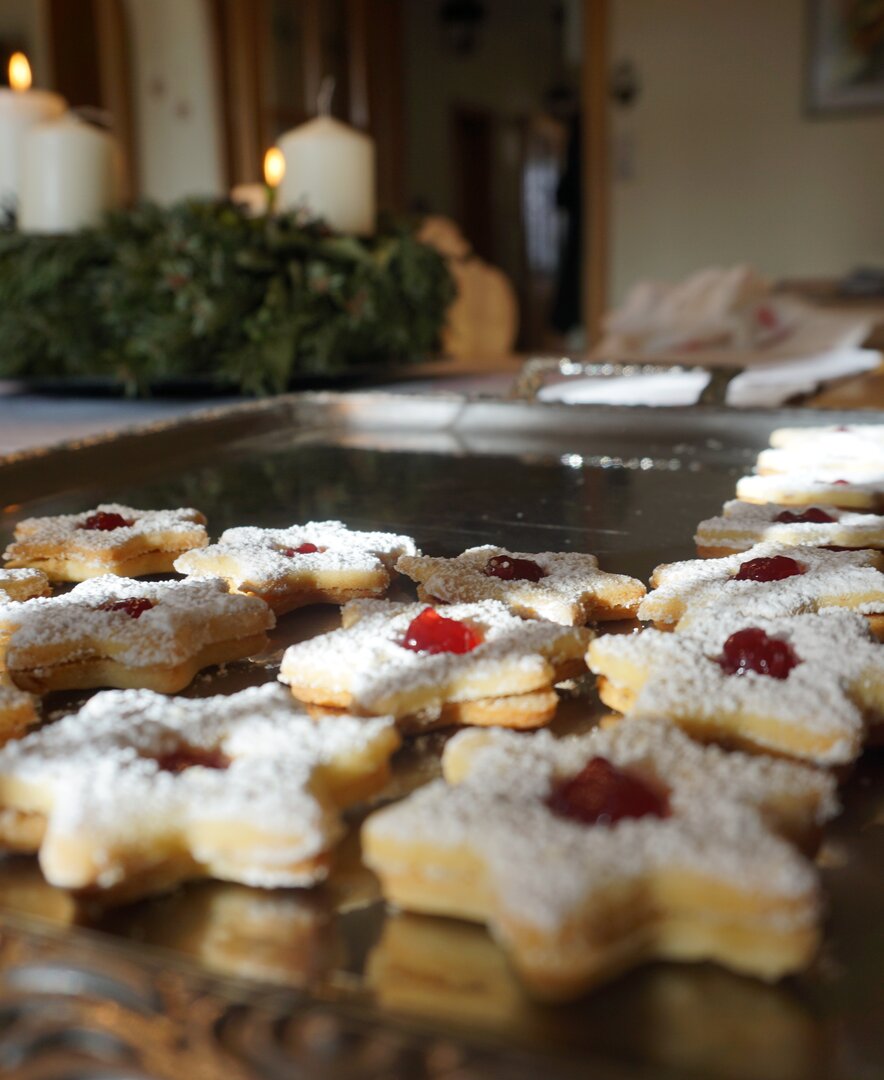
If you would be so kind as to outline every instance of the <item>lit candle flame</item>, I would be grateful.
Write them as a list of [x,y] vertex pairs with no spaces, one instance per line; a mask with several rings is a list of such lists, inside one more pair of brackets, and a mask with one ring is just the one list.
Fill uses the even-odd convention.
[[267,150],[264,159],[264,175],[266,184],[271,188],[276,188],[280,183],[283,178],[285,171],[285,159],[280,149],[275,146]]
[[12,89],[19,92],[28,90],[32,82],[31,68],[27,58],[22,52],[14,52],[10,58],[8,68],[9,84]]

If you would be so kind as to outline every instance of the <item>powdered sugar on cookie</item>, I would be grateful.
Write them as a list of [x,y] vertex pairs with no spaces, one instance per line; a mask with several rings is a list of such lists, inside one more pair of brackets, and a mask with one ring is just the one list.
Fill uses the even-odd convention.
[[[326,771],[340,764],[346,771],[372,773],[385,764],[399,741],[390,718],[361,720],[345,717],[315,721],[297,708],[283,688],[271,684],[222,698],[171,699],[145,691],[112,691],[96,695],[79,712],[0,750],[0,806],[48,815],[40,859],[49,881],[69,887],[111,887],[154,863],[178,859],[188,849],[195,865],[184,867],[181,877],[210,873],[261,886],[302,885],[325,876],[326,863],[313,864],[343,833],[334,786]],[[247,837],[241,855],[230,847],[238,829]]]
[[41,596],[48,596],[51,591],[48,578],[42,571],[34,569],[0,569],[0,604],[12,601],[22,601]]
[[699,524],[695,538],[698,548],[703,550],[726,549],[737,551],[745,550],[757,543],[768,542],[786,545],[807,545],[855,548],[884,548],[884,515],[850,512],[830,505],[824,509],[812,506],[790,507],[773,503],[757,504],[731,499],[723,506],[723,515],[705,520]]
[[[874,641],[863,617],[835,609],[822,616],[807,614],[778,619],[742,616],[717,610],[693,621],[689,629],[673,634],[650,629],[632,637],[606,637],[592,642],[586,659],[591,670],[607,679],[616,695],[626,689],[628,716],[664,718],[703,738],[723,739],[831,765],[853,761],[859,755],[868,722],[884,714],[884,647]],[[726,642],[739,631],[756,630],[786,647],[795,662],[785,676],[772,677],[746,666],[738,673],[728,673],[722,663]],[[603,687],[602,699],[614,703]]]
[[641,582],[626,576],[607,573],[599,569],[597,558],[591,554],[542,552],[536,553],[512,552],[504,548],[487,545],[466,550],[455,559],[402,557],[396,568],[420,584],[419,595],[430,602],[455,603],[495,599],[505,604],[515,614],[530,618],[544,618],[567,625],[581,625],[591,620],[618,619],[633,616],[645,589]]
[[702,616],[713,605],[737,614],[773,617],[792,615],[838,606],[864,614],[884,613],[884,554],[872,551],[832,552],[810,547],[797,550],[793,547],[768,543],[760,544],[741,554],[718,559],[699,559],[663,565],[655,570],[651,580],[654,588],[639,608],[639,617],[659,624],[684,624],[692,617]]

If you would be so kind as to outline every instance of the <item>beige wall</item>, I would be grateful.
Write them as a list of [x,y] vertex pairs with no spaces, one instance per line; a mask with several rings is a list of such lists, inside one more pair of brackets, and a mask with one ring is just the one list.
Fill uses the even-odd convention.
[[812,120],[805,114],[803,98],[804,0],[613,0],[612,59],[630,58],[637,66],[644,89],[633,108],[612,107],[613,162],[611,291],[616,301],[633,281],[642,277],[676,278],[705,265],[750,262],[771,276],[837,275],[866,260],[884,264],[884,114]]

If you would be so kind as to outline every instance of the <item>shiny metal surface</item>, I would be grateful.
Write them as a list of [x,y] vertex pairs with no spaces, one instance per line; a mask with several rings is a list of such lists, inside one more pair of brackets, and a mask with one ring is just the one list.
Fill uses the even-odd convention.
[[[844,789],[845,812],[829,833],[820,856],[831,908],[825,949],[811,972],[773,987],[706,965],[649,965],[567,1007],[541,1007],[524,996],[499,950],[481,926],[385,912],[374,878],[359,862],[357,816],[328,885],[318,890],[268,893],[226,883],[196,882],[166,896],[110,911],[45,885],[33,858],[0,861],[0,1075],[19,1077],[363,1077],[552,1077],[804,1080],[878,1077],[884,1069],[884,936],[879,929],[884,891],[884,755],[871,751]],[[661,561],[691,556],[693,525],[717,511],[776,425],[855,420],[857,415],[775,411],[613,409],[430,397],[319,394],[288,397],[0,462],[0,541],[24,515],[75,511],[104,499],[146,506],[196,505],[208,515],[213,536],[232,524],[284,525],[310,518],[340,518],[352,525],[411,532],[426,552],[451,555],[474,543],[493,542],[524,550],[582,549],[597,552],[605,568],[645,577]],[[285,644],[336,625],[336,608],[317,608],[283,617],[265,657],[200,676],[187,693],[205,695],[271,679]],[[414,739],[400,754],[389,799],[435,775],[443,734]],[[599,715],[593,694],[582,687],[563,702],[556,729],[584,729]],[[48,699],[46,713],[73,708],[78,697]]]

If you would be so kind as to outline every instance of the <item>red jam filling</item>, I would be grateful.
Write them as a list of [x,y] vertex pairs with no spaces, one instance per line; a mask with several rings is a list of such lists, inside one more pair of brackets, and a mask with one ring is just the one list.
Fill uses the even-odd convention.
[[137,619],[144,613],[155,606],[155,603],[149,599],[133,597],[116,601],[108,601],[100,605],[100,610],[111,611],[124,611],[130,618]]
[[135,521],[125,518],[118,513],[100,511],[88,517],[78,528],[87,530],[104,531],[112,531],[119,528],[133,525]]
[[468,625],[453,619],[443,617],[434,609],[428,607],[411,621],[400,644],[404,648],[413,651],[434,654],[443,653],[462,654],[472,651],[482,642],[480,636]]
[[833,523],[836,519],[821,509],[816,507],[811,507],[801,513],[797,514],[789,510],[785,510],[775,517],[775,521],[781,523]]
[[589,825],[611,825],[624,818],[639,818],[647,816],[666,817],[670,814],[669,800],[666,792],[650,784],[635,774],[621,769],[602,757],[593,757],[578,774],[557,784],[545,801],[554,814]]
[[728,638],[724,645],[722,654],[717,660],[725,674],[741,676],[750,670],[760,674],[781,680],[786,678],[792,669],[802,662],[788,643],[783,640],[769,637],[763,629],[751,627],[736,632]]
[[321,552],[327,549],[321,548],[309,542],[306,542],[295,548],[288,547],[281,549],[281,553],[288,557],[293,557],[297,555],[311,554]]
[[843,479],[836,479],[832,481],[832,486],[850,486],[850,481]]
[[522,580],[536,582],[547,576],[544,570],[532,560],[516,558],[508,555],[500,555],[489,558],[483,572],[487,576],[495,577],[505,581]]
[[739,572],[732,576],[732,580],[741,581],[768,582],[777,581],[806,573],[806,567],[790,557],[782,556],[761,557],[746,561],[740,567]]
[[216,748],[205,749],[184,744],[170,751],[153,757],[161,771],[178,774],[194,766],[217,770],[223,770],[229,767],[231,761],[223,752]]

